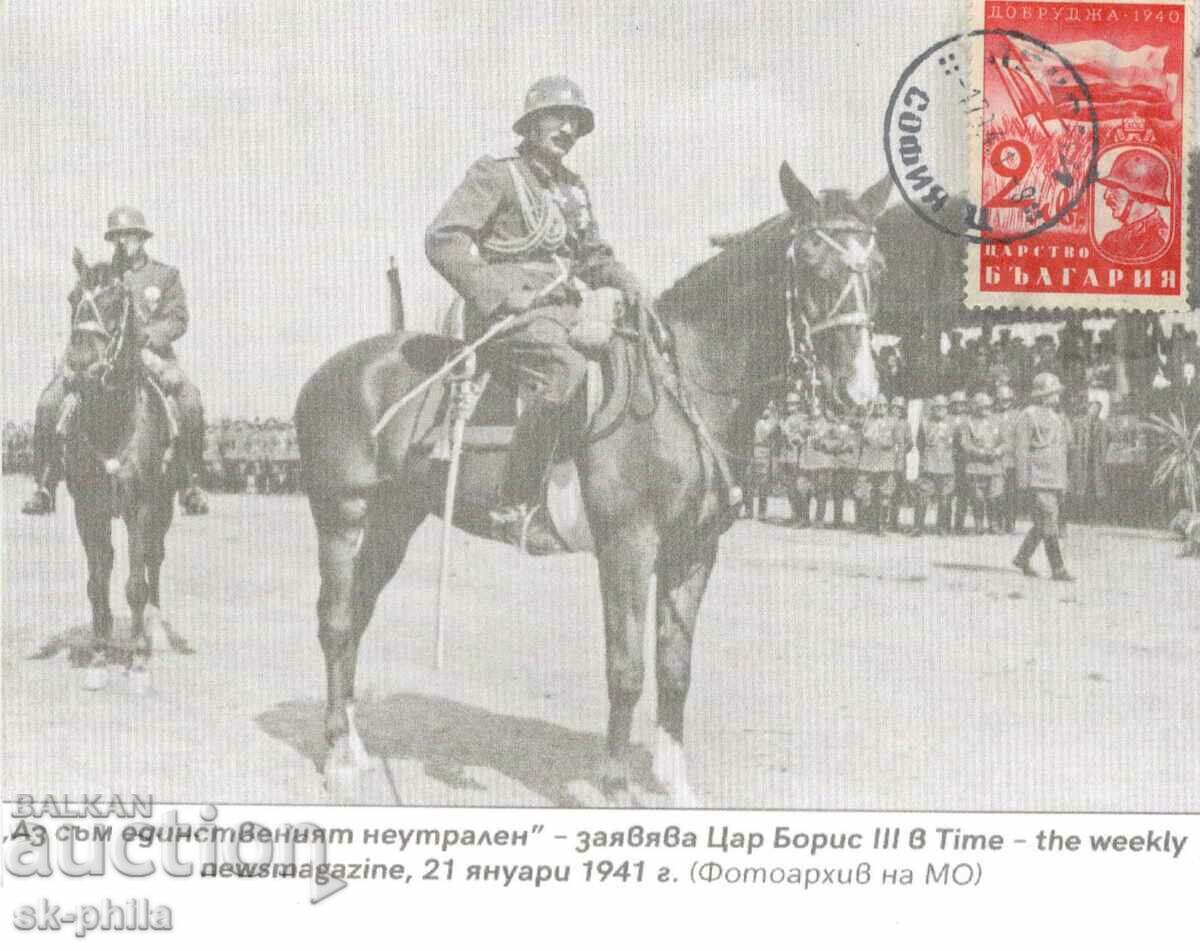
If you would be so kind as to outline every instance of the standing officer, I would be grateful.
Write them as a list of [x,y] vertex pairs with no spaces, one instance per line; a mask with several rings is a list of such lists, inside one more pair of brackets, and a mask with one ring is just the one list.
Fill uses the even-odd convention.
[[892,532],[900,532],[899,521],[900,510],[910,495],[910,488],[907,478],[907,457],[913,446],[912,431],[907,419],[907,404],[904,397],[897,395],[890,402],[891,415],[895,421],[897,446],[896,453],[896,487],[890,514],[890,527]]
[[779,421],[773,400],[755,424],[751,461],[743,494],[744,511],[751,517],[765,521],[772,483],[772,474],[776,442],[778,437]]
[[801,527],[808,525],[809,517],[807,499],[802,503],[798,482],[799,475],[798,462],[804,446],[810,437],[811,427],[807,416],[802,409],[802,399],[798,393],[790,392],[786,398],[784,415],[780,424],[776,473],[776,482],[782,486],[789,501],[792,522]]
[[[834,515],[833,528],[838,529],[844,527],[844,503],[846,498],[853,494],[857,479],[857,470],[861,444],[861,428],[856,415],[859,411],[857,406],[852,410],[835,416],[835,426],[831,442],[837,446],[835,461],[832,492],[834,507]],[[856,521],[859,514],[856,508]]]
[[801,461],[801,473],[810,473],[816,497],[815,524],[819,527],[828,527],[830,523],[826,516],[827,501],[833,498],[835,493],[835,470],[841,446],[838,420],[832,403],[826,403],[821,411],[815,403],[812,408],[814,423],[813,432]]
[[919,471],[918,492],[914,518],[913,534],[919,536],[923,534],[927,507],[931,502],[935,503],[935,534],[949,533],[951,522],[951,508],[955,490],[955,425],[947,417],[948,400],[944,394],[937,394],[932,401],[929,416],[921,420],[918,431]]
[[797,470],[795,485],[796,503],[798,510],[798,527],[807,527],[810,523],[810,505],[815,494],[817,501],[816,520],[818,524],[823,520],[825,500],[829,490],[829,480],[832,458],[821,445],[827,433],[827,425],[822,418],[818,405],[815,401],[810,404],[803,431],[803,442],[799,445],[796,464]]
[[1000,521],[1001,530],[1007,534],[1015,531],[1017,500],[1014,450],[1016,426],[1020,413],[1014,404],[1014,393],[1009,385],[1003,384],[997,387],[996,406],[996,417],[1004,435],[1004,451],[1002,459],[1003,473],[1003,493],[999,503]]
[[859,531],[872,531],[882,536],[888,523],[888,512],[896,487],[897,428],[895,419],[889,415],[887,400],[881,396],[873,402],[870,415],[865,422],[862,430],[857,482],[855,487],[856,505],[856,526]]
[[949,417],[954,433],[954,446],[955,478],[953,527],[956,534],[965,532],[966,513],[970,503],[970,489],[965,472],[965,463],[960,444],[961,429],[968,417],[968,400],[965,390],[956,390],[949,396]]
[[972,400],[972,415],[961,425],[960,440],[976,534],[984,534],[986,520],[994,533],[998,533],[998,504],[1003,488],[1003,430],[991,412],[993,401],[987,393],[982,391],[975,394]]
[[631,307],[641,298],[637,281],[601,239],[585,184],[562,163],[577,141],[592,131],[595,119],[579,87],[563,75],[539,79],[526,94],[523,111],[512,128],[523,139],[514,152],[477,159],[426,232],[426,254],[432,265],[467,302],[466,333],[473,340],[489,325],[510,314],[525,314],[527,319],[489,345],[487,358],[534,392],[519,419],[507,459],[499,507],[492,515],[499,534],[517,543],[527,523],[529,550],[554,550],[554,534],[544,519],[535,519],[561,421],[586,372],[586,359],[569,343],[568,334],[578,321],[579,292],[574,280],[590,288],[611,287],[620,290]]
[[[186,468],[186,483],[179,498],[187,514],[205,514],[209,507],[200,483],[204,474],[205,426],[200,391],[182,374],[172,344],[186,332],[189,320],[184,290],[177,269],[147,256],[144,243],[154,234],[146,226],[143,214],[135,208],[121,205],[109,214],[104,238],[115,246],[111,262],[115,273],[125,281],[144,320],[146,338],[141,361],[165,389],[174,395],[180,418],[180,456]],[[39,397],[35,419],[36,490],[21,511],[36,516],[54,511],[57,486],[62,474],[62,447],[58,432],[66,391],[66,380],[60,370]],[[79,302],[72,297],[72,307]]]
[[1032,405],[1025,408],[1018,419],[1014,452],[1018,489],[1031,491],[1033,522],[1012,563],[1025,574],[1037,577],[1030,561],[1040,543],[1044,543],[1054,580],[1067,582],[1075,580],[1066,570],[1059,542],[1059,516],[1063,494],[1067,485],[1068,448],[1071,441],[1070,425],[1057,408],[1062,387],[1056,375],[1045,371],[1035,377],[1031,394]]

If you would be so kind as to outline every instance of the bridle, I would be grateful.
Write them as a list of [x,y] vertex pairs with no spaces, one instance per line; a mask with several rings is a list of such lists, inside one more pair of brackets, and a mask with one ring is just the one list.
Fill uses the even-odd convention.
[[[97,293],[92,289],[83,289],[72,316],[71,333],[81,332],[98,336],[107,341],[103,358],[87,368],[86,372],[97,379],[103,389],[108,390],[115,389],[116,385],[109,383],[127,331],[131,312],[131,296],[125,293],[122,314],[115,331],[111,333],[105,328],[102,315],[96,301]],[[85,307],[91,310],[91,316],[79,319]],[[101,293],[110,288],[101,288]],[[109,285],[115,289],[118,285]]]
[[[875,228],[857,225],[834,229],[815,226],[800,227],[797,223],[793,228],[786,255],[788,276],[785,288],[786,322],[790,350],[788,371],[807,387],[810,401],[816,392],[818,365],[813,340],[817,335],[839,327],[871,327],[873,302],[869,270],[876,246]],[[809,320],[809,307],[800,300],[803,269],[797,250],[801,239],[809,235],[835,249],[849,273],[840,293],[821,318],[814,323]],[[856,233],[870,235],[865,246],[839,243],[830,233]],[[853,309],[843,311],[842,306],[853,297]],[[809,293],[806,303],[812,305],[812,299]]]

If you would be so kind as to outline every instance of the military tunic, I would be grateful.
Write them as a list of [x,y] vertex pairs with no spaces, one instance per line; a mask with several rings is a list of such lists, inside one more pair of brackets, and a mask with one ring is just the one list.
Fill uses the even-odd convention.
[[499,157],[484,156],[476,161],[426,231],[426,254],[431,263],[468,304],[465,320],[467,337],[473,339],[503,314],[504,300],[511,291],[542,291],[566,273],[572,279],[560,282],[540,306],[526,312],[527,320],[487,349],[499,359],[500,367],[516,372],[516,382],[530,387],[549,403],[563,404],[572,396],[584,376],[586,361],[566,340],[577,319],[578,292],[573,279],[591,288],[614,287],[631,297],[637,294],[637,284],[631,273],[616,260],[610,247],[601,240],[583,180],[563,166],[547,166],[523,150]]
[[937,498],[947,499],[955,495],[955,423],[949,419],[923,419],[918,430],[919,469],[920,475],[918,486],[921,497],[927,501]]
[[1014,449],[1017,485],[1022,490],[1033,490],[1035,530],[1045,538],[1057,538],[1059,534],[1059,513],[1062,496],[1068,484],[1068,452],[1071,441],[1070,425],[1064,416],[1048,406],[1032,405],[1023,410],[1018,419]]

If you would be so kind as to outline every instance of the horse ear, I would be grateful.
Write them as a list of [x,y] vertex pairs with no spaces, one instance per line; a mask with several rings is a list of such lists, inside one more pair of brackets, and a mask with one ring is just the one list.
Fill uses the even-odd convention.
[[84,278],[88,269],[86,262],[80,250],[76,246],[73,250],[72,263],[81,279]]
[[866,189],[856,202],[872,222],[881,215],[887,204],[893,184],[890,175],[886,175],[877,182]]
[[786,159],[781,165],[779,172],[780,183],[782,192],[789,209],[804,221],[809,221],[815,219],[819,210],[819,203],[808,188],[798,179]]

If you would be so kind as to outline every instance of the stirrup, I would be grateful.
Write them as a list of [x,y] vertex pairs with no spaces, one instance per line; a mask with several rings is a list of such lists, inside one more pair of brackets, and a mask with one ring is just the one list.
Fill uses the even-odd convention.
[[530,506],[523,504],[504,506],[490,513],[494,538],[515,547],[526,554],[538,556],[560,553],[567,550],[557,535],[549,525],[542,506]]
[[54,495],[47,489],[39,486],[32,497],[24,503],[21,510],[23,514],[32,515],[44,515],[54,513],[56,508]]

